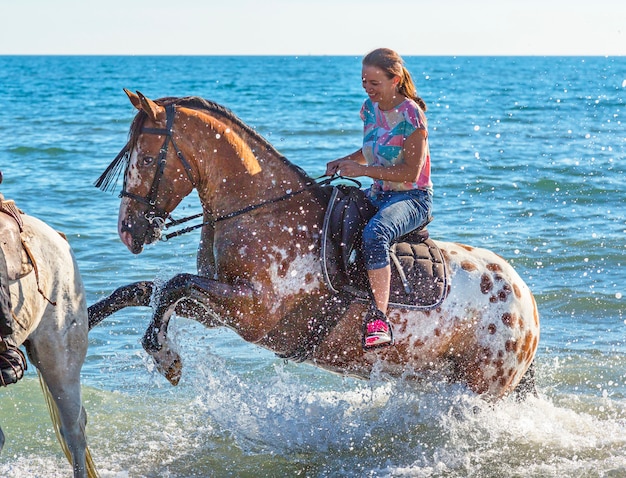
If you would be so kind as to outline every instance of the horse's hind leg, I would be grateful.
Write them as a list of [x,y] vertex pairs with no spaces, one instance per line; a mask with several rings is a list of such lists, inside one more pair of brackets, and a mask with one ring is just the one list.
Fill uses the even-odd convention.
[[86,354],[87,344],[87,323],[79,324],[75,322],[66,330],[54,337],[40,337],[36,340],[32,340],[27,348],[32,362],[38,368],[58,410],[59,430],[66,444],[72,460],[74,477],[87,477],[85,428],[87,418],[82,404],[80,378],[80,371]]
[[515,389],[514,392],[516,400],[519,402],[525,401],[529,395],[536,397],[538,397],[538,392],[536,388],[535,375],[535,361],[533,360],[522,378]]
[[4,445],[5,439],[5,437],[3,433],[1,427],[0,429],[0,451],[1,451]]

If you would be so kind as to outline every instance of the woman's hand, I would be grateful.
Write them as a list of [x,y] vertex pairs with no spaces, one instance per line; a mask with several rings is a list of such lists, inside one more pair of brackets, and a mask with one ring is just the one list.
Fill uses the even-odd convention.
[[362,153],[362,149],[360,149],[349,155],[329,162],[326,167],[326,175],[329,176],[336,174],[347,177],[354,177],[362,175],[365,162],[365,158]]
[[365,175],[366,166],[362,165],[357,162],[353,160],[348,159],[344,159],[339,161],[339,163],[336,169],[337,174],[346,177],[357,177]]
[[338,173],[339,166],[342,160],[343,159],[337,159],[327,163],[326,167],[326,171],[325,175],[327,176],[331,176]]

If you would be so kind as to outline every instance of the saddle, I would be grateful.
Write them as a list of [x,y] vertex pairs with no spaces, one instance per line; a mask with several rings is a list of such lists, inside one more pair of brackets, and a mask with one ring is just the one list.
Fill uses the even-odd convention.
[[[355,186],[339,185],[333,186],[324,220],[322,234],[322,262],[325,281],[333,292],[349,292],[358,300],[371,301],[371,292],[363,255],[361,234],[366,224],[376,212],[376,209],[366,197],[364,192]],[[390,253],[392,268],[390,298],[389,305],[407,309],[426,310],[434,308],[441,304],[447,293],[447,272],[441,251],[430,237],[426,227],[430,220],[425,225],[398,239],[390,248]]]
[[[324,280],[333,294],[322,308],[323,313],[309,318],[307,324],[307,332],[302,335],[295,346],[285,348],[277,356],[284,359],[299,362],[309,359],[317,347],[337,324],[353,301],[370,302],[372,297],[363,254],[361,234],[366,224],[377,211],[359,187],[342,185],[322,187],[323,193],[328,202],[322,229],[321,258]],[[429,310],[435,308],[443,302],[448,290],[447,272],[441,251],[429,237],[427,229],[423,226],[399,239],[390,249],[392,275],[389,306],[417,310]],[[282,338],[290,319],[286,319],[275,330],[284,331],[273,337],[274,345]]]
[[23,245],[21,234],[23,230],[23,224],[21,216],[22,212],[15,204],[14,200],[6,200],[0,193],[0,248],[6,261],[7,266],[8,280],[17,280],[22,278],[33,270],[32,260],[31,262],[29,255]]
[[[23,238],[23,223],[21,215],[24,213],[15,205],[14,200],[5,200],[3,195],[0,192],[0,251],[3,255],[6,263],[6,273],[7,277],[2,277],[2,282],[0,286],[7,288],[5,291],[8,295],[8,286],[6,279],[10,281],[19,280],[34,271],[35,277],[37,283],[38,291],[47,302],[56,307],[56,302],[51,301],[44,293],[40,286],[39,273],[36,260],[28,245],[28,238]],[[61,232],[62,237],[66,238]]]

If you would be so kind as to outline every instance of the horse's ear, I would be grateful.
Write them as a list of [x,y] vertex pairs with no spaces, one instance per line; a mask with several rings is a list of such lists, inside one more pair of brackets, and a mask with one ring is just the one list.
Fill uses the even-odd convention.
[[[156,122],[159,118],[159,115],[165,115],[165,108],[157,104],[153,101],[143,95],[141,92],[137,91],[136,93],[140,103],[139,107],[135,106],[139,109],[143,110],[148,116],[151,120]],[[133,101],[131,97],[131,102]]]
[[126,93],[132,104],[135,108],[140,110],[141,108],[141,102],[138,95],[132,92],[125,88],[122,90]]

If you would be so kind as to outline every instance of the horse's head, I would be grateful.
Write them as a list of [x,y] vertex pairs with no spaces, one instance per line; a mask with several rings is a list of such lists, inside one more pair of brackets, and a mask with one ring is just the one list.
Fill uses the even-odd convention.
[[140,93],[135,94],[124,89],[135,109],[140,110],[133,122],[129,141],[122,152],[127,161],[118,220],[118,233],[122,241],[132,253],[138,254],[142,251],[143,245],[152,243],[160,238],[162,228],[169,215],[185,196],[191,192],[194,186],[193,171],[176,144],[174,126],[175,107],[173,103],[160,104],[147,98]]
[[134,253],[141,253],[144,244],[150,244],[159,238],[166,219],[183,198],[196,188],[206,216],[216,223],[224,219],[232,218],[265,204],[280,202],[294,191],[306,189],[313,182],[304,171],[290,163],[252,128],[246,125],[229,110],[220,105],[197,97],[163,98],[153,101],[140,94],[124,90],[138,112],[133,121],[128,142],[118,156],[96,182],[96,186],[107,190],[124,168],[124,182],[118,222],[118,232],[122,241]]

